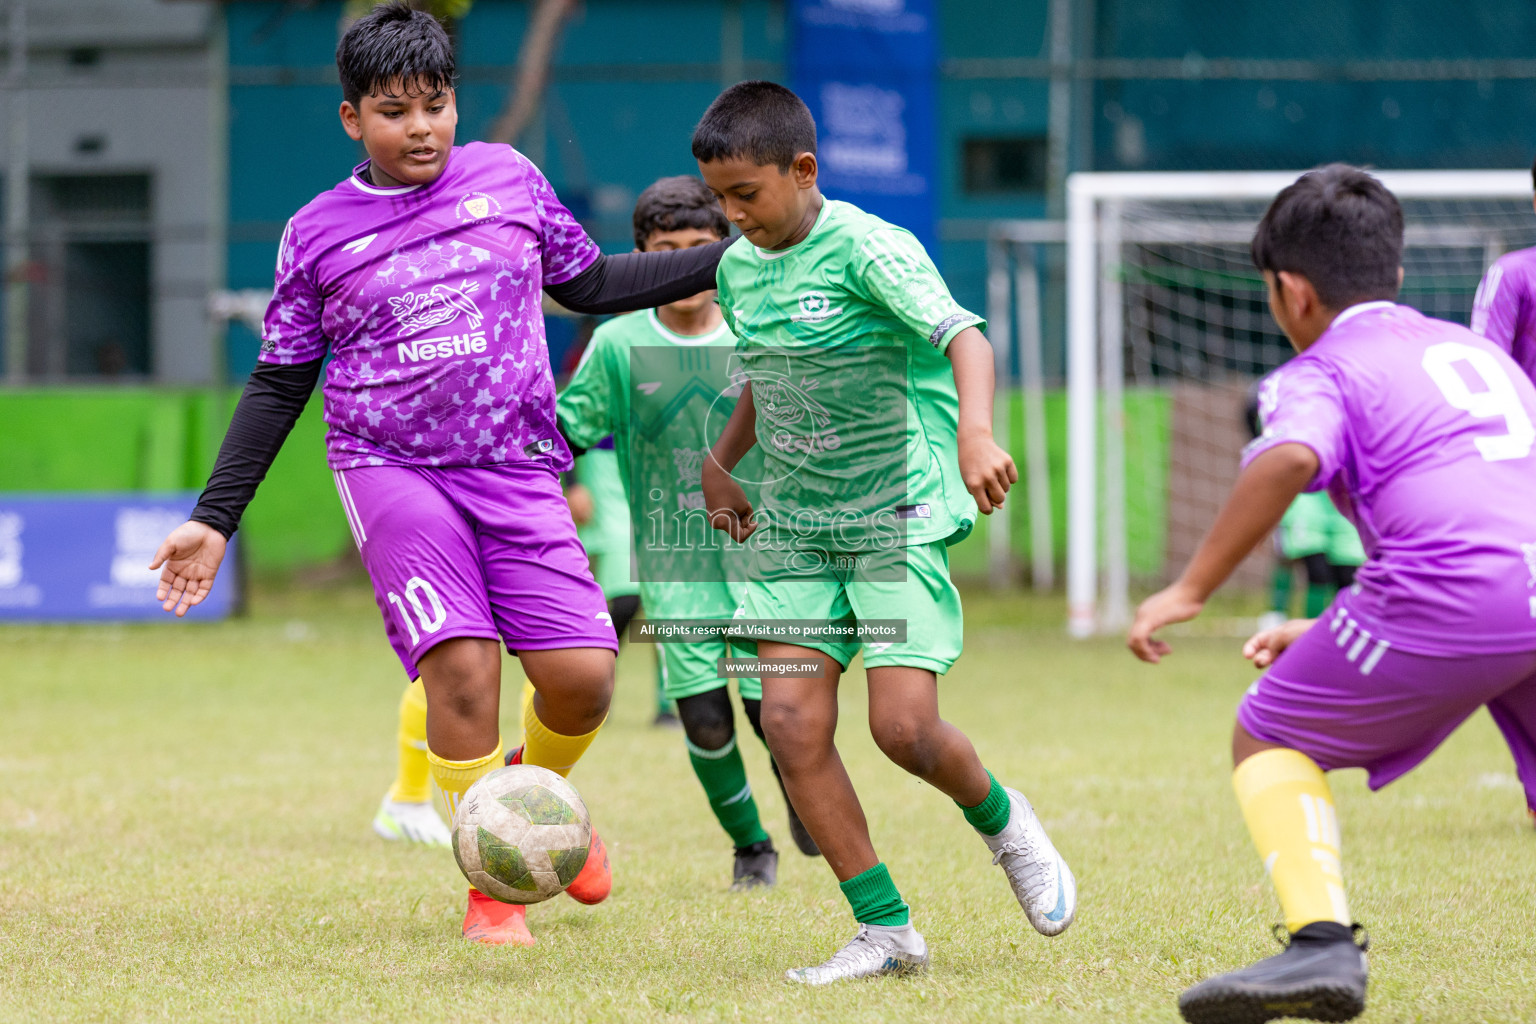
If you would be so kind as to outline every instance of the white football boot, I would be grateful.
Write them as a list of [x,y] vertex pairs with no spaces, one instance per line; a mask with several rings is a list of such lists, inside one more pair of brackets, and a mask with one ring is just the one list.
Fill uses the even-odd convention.
[[1033,927],[1043,935],[1054,936],[1064,931],[1074,920],[1077,899],[1075,877],[1052,843],[1028,800],[1016,790],[1004,788],[1010,799],[1010,817],[1002,832],[994,836],[981,835],[993,854],[993,864],[1001,864],[1019,903]]
[[930,961],[926,941],[910,924],[899,927],[885,927],[860,924],[857,934],[841,949],[821,965],[785,971],[789,981],[810,985],[821,985],[843,980],[892,975],[910,975],[925,972]]
[[391,801],[386,793],[372,824],[374,831],[385,840],[401,840],[429,846],[450,847],[452,837],[431,802],[416,803]]

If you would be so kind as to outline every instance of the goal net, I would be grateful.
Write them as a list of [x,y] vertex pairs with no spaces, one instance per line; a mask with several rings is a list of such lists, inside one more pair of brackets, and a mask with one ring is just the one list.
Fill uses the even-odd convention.
[[[1264,281],[1249,259],[1249,241],[1268,203],[1298,173],[1085,174],[1073,175],[1068,186],[1068,497],[1067,574],[1070,631],[1077,636],[1122,628],[1130,619],[1132,587],[1140,591],[1165,583],[1185,565],[1236,477],[1240,450],[1250,437],[1243,412],[1251,383],[1289,358],[1293,351],[1268,314]],[[1483,270],[1505,251],[1536,244],[1536,224],[1529,171],[1378,172],[1405,211],[1405,281],[1399,300],[1430,315],[1466,324]],[[1259,588],[1268,580],[1272,556],[1260,550],[1236,574],[1235,585]]]

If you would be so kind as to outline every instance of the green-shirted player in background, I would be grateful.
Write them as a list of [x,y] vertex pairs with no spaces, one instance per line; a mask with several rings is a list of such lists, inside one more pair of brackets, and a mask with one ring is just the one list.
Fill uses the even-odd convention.
[[[621,316],[599,326],[557,405],[560,428],[574,451],[612,436],[617,471],[631,504],[623,544],[633,538],[640,597],[649,619],[730,619],[741,597],[724,562],[736,547],[708,529],[700,487],[700,468],[708,447],[706,422],[722,423],[734,404],[727,369],[736,341],[723,322],[711,291],[658,309]],[[737,743],[728,681],[717,674],[718,660],[730,654],[724,638],[706,641],[658,644],[665,696],[676,701],[692,765],[715,815],[735,846],[732,889],[771,885],[776,881],[777,853],[760,819]],[[709,190],[695,177],[662,178],[640,194],[634,213],[634,236],[639,250],[679,249],[714,242],[729,235],[729,228]],[[761,738],[759,680],[738,679],[739,696],[750,724]],[[810,856],[818,852],[790,805],[790,828],[797,847]]]
[[[578,536],[588,554],[593,575],[605,595],[616,632],[622,645],[629,624],[640,609],[639,585],[632,571],[632,537],[629,502],[610,434],[575,460],[572,474],[574,481],[565,493],[578,529]],[[658,657],[656,664],[655,687],[656,701],[653,725],[677,727],[680,723],[665,692]]]
[[[728,249],[716,273],[721,310],[736,336],[747,385],[704,466],[703,489],[714,522],[740,541],[752,535],[753,567],[735,634],[755,640],[763,662],[763,727],[791,798],[834,872],[860,926],[854,938],[822,965],[788,971],[789,980],[812,984],[925,969],[928,949],[871,841],[862,808],[834,744],[838,680],[861,645],[853,641],[789,643],[781,637],[796,622],[905,620],[905,641],[864,643],[871,733],[886,756],[954,800],[994,854],[1033,927],[1048,936],[1063,932],[1075,915],[1075,881],[1026,799],[993,779],[962,732],[939,717],[937,681],[961,653],[963,629],[959,595],[949,577],[946,545],[967,535],[977,515],[1001,503],[1018,473],[992,437],[993,351],[980,329],[983,319],[958,307],[921,245],[909,232],[818,192],[815,123],[799,97],[772,82],[743,82],[721,93],[696,127],[691,146],[704,179],[744,238]],[[769,659],[785,659],[815,667],[781,675],[770,672]],[[763,481],[756,510],[739,480],[744,476]],[[745,473],[743,459],[756,447],[763,468]]]

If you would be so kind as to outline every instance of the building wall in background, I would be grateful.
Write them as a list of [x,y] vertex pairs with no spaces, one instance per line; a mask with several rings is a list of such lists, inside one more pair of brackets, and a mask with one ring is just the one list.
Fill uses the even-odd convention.
[[[1097,54],[1126,60],[1122,78],[1098,84],[1094,111],[1096,167],[1107,170],[1290,169],[1339,160],[1391,168],[1503,168],[1529,166],[1536,153],[1536,137],[1526,113],[1536,101],[1536,69],[1530,59],[1536,30],[1536,5],[1514,0],[1449,5],[1431,0],[1302,0],[1282,5],[1244,5],[1238,18],[1230,7],[1201,0],[1098,0],[1094,41]],[[1161,77],[1139,77],[1152,69]]]
[[[210,224],[216,221],[214,139],[210,136],[209,49],[214,12],[205,4],[143,0],[28,0],[27,150],[32,176],[148,175],[149,181],[149,377],[160,382],[208,382],[221,373],[206,310],[206,295],[222,275],[220,253],[211,250]],[[47,275],[37,289],[39,304],[49,300],[48,287],[57,288],[63,271],[35,254]],[[0,100],[0,140],[9,140],[9,104]],[[6,18],[0,18],[0,56],[6,53]],[[41,366],[64,364],[37,354],[32,361]],[[104,377],[114,373],[109,359],[100,370]],[[39,208],[39,190],[34,190],[32,209]]]
[[[1233,8],[1210,0],[1012,0],[980,6],[968,0],[940,0],[938,260],[961,303],[982,307],[986,222],[998,218],[1037,218],[1049,213],[1043,161],[1050,127],[1051,9],[1071,10],[1071,169],[1125,170],[1298,168],[1337,159],[1391,167],[1524,167],[1536,148],[1524,114],[1536,101],[1536,66],[1521,55],[1536,26],[1536,8],[1520,0],[1489,0],[1464,10],[1429,0],[1299,0],[1289,5]],[[635,196],[650,180],[695,169],[687,150],[691,126],[721,85],[752,75],[784,80],[788,39],[784,3],[764,0],[587,0],[562,37],[545,112],[522,145],[608,250],[629,248],[628,213]],[[233,287],[267,287],[281,225],[297,207],[341,178],[361,155],[337,127],[333,53],[340,18],[339,0],[302,7],[261,0],[227,5],[230,73],[230,280]],[[502,106],[529,7],[527,0],[479,0],[461,26],[460,138],[482,136]],[[255,336],[233,328],[230,369],[237,377],[255,358]],[[1059,348],[1059,322],[1047,326],[1047,348]]]
[[[984,307],[984,229],[993,218],[1041,218],[1051,211],[1041,159],[1050,130],[1052,70],[1070,85],[1071,169],[1288,168],[1339,158],[1386,167],[1526,166],[1536,146],[1525,115],[1536,99],[1536,67],[1520,52],[1536,27],[1536,8],[1515,0],[1448,8],[1428,0],[1298,0],[1283,8],[1232,7],[1209,0],[1015,0],[978,6],[969,0],[939,0],[938,160],[939,263],[961,303]],[[156,236],[155,375],[161,381],[213,382],[222,369],[237,383],[255,362],[256,335],[236,323],[223,352],[210,345],[204,298],[225,270],[206,242],[225,233],[228,286],[269,289],[278,238],[290,214],[346,175],[363,154],[339,129],[333,55],[340,25],[341,1],[236,0],[215,8],[186,0],[36,0],[38,28],[34,53],[33,164],[38,173],[151,173]],[[750,76],[785,80],[786,16],[779,0],[587,0],[562,37],[545,111],[522,145],[609,252],[630,248],[629,211],[637,192],[658,176],[695,171],[687,140],[697,118],[722,85]],[[43,407],[10,393],[0,398],[0,432],[21,455],[0,467],[0,488],[196,485],[208,469],[231,395],[215,389],[188,399],[183,392],[65,392]],[[252,508],[248,525],[257,566],[330,557],[347,548],[346,530],[331,496],[317,408],[311,408]],[[530,0],[479,0],[458,31],[461,40],[460,139],[482,137],[503,106]],[[1071,65],[1053,67],[1049,59],[1052,8],[1072,10]],[[1047,367],[1060,367],[1060,321],[1046,310]],[[40,424],[81,424],[79,444],[49,443]],[[71,49],[101,47],[95,69],[70,64]],[[209,139],[227,110],[227,144]],[[99,150],[79,150],[85,133],[105,138]],[[92,424],[111,434],[111,442],[90,446]],[[1047,262],[1046,303],[1055,293]]]

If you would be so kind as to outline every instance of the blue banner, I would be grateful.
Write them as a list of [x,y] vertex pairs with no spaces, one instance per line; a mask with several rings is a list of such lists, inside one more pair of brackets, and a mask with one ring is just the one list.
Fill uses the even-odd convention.
[[[166,494],[35,495],[0,493],[0,621],[77,621],[172,620],[155,598],[159,574],[146,568],[167,533],[184,522],[196,502],[197,492]],[[232,538],[212,592],[186,617],[207,620],[226,617],[234,609],[239,591],[236,546]]]
[[817,122],[820,187],[830,198],[843,199],[912,232],[936,258],[936,89],[937,51],[934,0],[791,0],[791,85],[807,104]]

